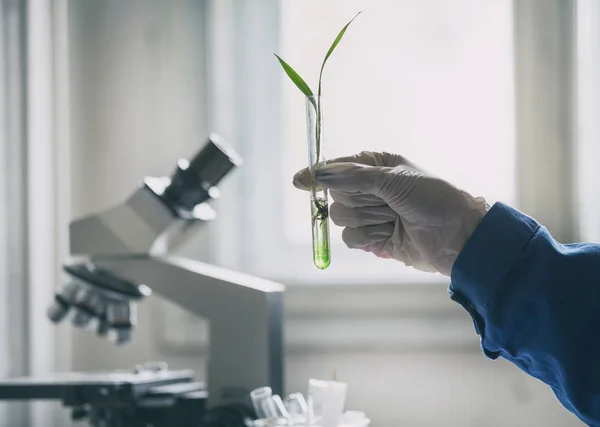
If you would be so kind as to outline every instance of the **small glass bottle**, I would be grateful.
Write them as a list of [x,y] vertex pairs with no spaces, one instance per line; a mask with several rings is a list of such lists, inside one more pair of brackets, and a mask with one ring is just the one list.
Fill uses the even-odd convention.
[[311,205],[312,239],[313,249],[313,261],[316,267],[320,269],[326,269],[331,263],[330,245],[329,218],[329,207],[327,190],[322,188],[315,187],[314,173],[317,168],[324,164],[325,160],[325,144],[323,136],[323,129],[322,98],[317,96],[306,97],[307,135],[309,170],[311,170],[313,186],[310,191]]

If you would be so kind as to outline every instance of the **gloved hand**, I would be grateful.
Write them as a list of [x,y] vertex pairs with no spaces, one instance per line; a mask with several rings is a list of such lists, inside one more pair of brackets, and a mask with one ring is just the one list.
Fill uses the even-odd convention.
[[[315,171],[316,185],[329,189],[334,202],[330,208],[330,216],[334,224],[345,227],[342,237],[347,246],[373,253],[378,257],[395,259],[422,271],[437,272],[449,276],[457,256],[489,208],[483,198],[475,198],[445,181],[417,167],[402,156],[386,153],[363,152],[357,155],[330,160]],[[311,175],[308,169],[303,169],[294,176],[293,182],[296,187],[305,190],[311,190]]]

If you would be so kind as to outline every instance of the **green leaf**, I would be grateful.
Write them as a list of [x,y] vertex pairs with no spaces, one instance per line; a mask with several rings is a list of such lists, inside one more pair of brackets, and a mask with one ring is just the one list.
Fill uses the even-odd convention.
[[321,96],[321,83],[324,67],[328,59],[331,55],[343,37],[347,29],[350,25],[362,12],[362,11],[356,14],[352,20],[347,23],[339,33],[331,46],[328,51],[322,64],[319,77],[318,90],[318,95]]
[[308,85],[293,68],[282,59],[278,55],[274,54],[276,56],[285,72],[292,81],[304,95],[311,98],[311,102],[316,109],[315,102],[313,98],[314,96],[312,91]]

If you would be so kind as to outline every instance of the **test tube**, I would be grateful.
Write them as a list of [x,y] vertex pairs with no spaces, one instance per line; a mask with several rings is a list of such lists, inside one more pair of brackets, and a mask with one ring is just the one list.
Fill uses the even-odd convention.
[[289,413],[285,407],[283,401],[279,395],[274,395],[263,398],[261,402],[261,406],[264,418],[275,420],[291,420]]
[[308,415],[308,406],[304,396],[302,393],[292,393],[285,398],[283,402],[288,412],[293,425],[303,425],[307,421]]
[[306,416],[308,412],[308,406],[303,394],[301,393],[294,393],[289,395],[284,399],[284,403],[289,413],[293,415],[299,415]]
[[277,410],[277,417],[280,418],[284,418],[290,420],[291,420],[290,414],[289,413],[284,403],[279,395],[273,395],[273,400],[276,406]]
[[263,418],[268,418],[268,416],[265,412],[264,406],[264,402],[272,397],[272,389],[269,387],[261,387],[251,391],[250,396],[255,410],[258,418],[262,419]]
[[316,267],[320,269],[325,269],[330,265],[331,259],[330,237],[329,226],[329,211],[328,194],[326,189],[316,187],[314,179],[314,173],[325,161],[325,141],[323,137],[323,131],[322,96],[307,96],[306,100],[307,134],[309,170],[311,171],[313,185],[310,192],[311,202],[312,239],[313,251],[313,261]]

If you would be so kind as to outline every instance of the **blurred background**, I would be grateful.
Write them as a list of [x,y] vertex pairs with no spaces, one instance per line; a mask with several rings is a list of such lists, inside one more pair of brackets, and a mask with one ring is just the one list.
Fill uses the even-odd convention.
[[[132,345],[123,349],[66,325],[54,328],[44,314],[56,287],[62,283],[61,261],[68,253],[69,219],[107,208],[127,197],[145,175],[169,174],[178,158],[193,155],[213,130],[230,141],[245,159],[245,165],[226,180],[216,207],[220,217],[182,250],[183,255],[286,283],[286,381],[288,392],[305,391],[309,377],[329,378],[333,369],[349,386],[348,407],[365,411],[377,426],[550,427],[583,425],[558,404],[549,388],[502,361],[488,361],[482,354],[469,315],[446,296],[447,280],[440,276],[417,273],[396,263],[347,250],[335,230],[330,269],[321,272],[312,265],[308,197],[290,184],[293,173],[307,164],[304,101],[271,54],[278,53],[315,87],[321,59],[342,26],[360,10],[366,11],[355,21],[329,62],[324,77],[325,139],[329,158],[371,149],[400,153],[476,195],[508,203],[539,219],[561,241],[600,241],[600,173],[595,163],[600,153],[600,3],[591,0],[0,0],[0,378],[60,371],[127,368],[144,361],[166,360],[171,368],[193,368],[202,379],[208,340],[206,324],[154,296],[139,306],[139,324]],[[65,412],[54,404],[0,405],[0,426],[69,426]]]

